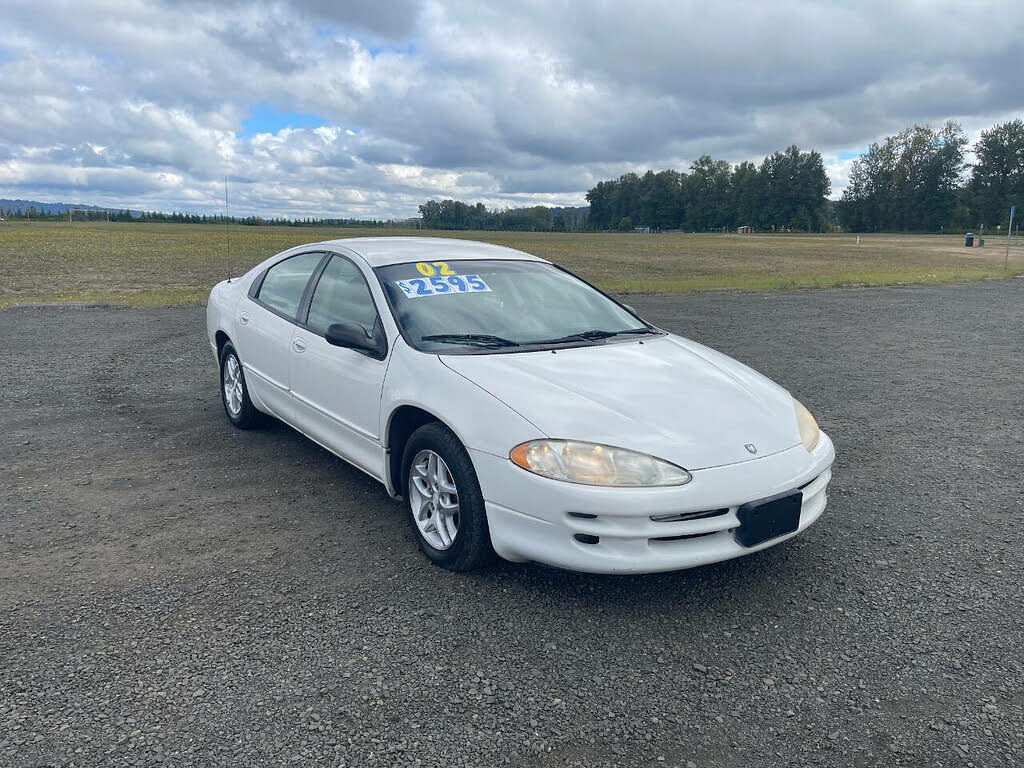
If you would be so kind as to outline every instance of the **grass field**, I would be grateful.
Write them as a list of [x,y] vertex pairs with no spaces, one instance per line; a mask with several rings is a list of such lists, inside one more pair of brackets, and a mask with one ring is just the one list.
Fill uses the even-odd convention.
[[0,222],[0,308],[21,304],[71,302],[153,305],[193,303],[204,299],[214,282],[241,273],[264,258],[293,245],[330,238],[388,234],[399,235],[419,234],[476,239],[523,249],[571,269],[605,289],[622,293],[679,293],[716,289],[769,290],[794,288],[954,282],[1024,274],[1024,242],[1017,240],[1010,254],[1009,269],[1003,270],[1004,241],[992,237],[985,248],[964,249],[962,236],[862,235],[860,245],[854,235],[617,234],[476,232],[416,232],[409,230],[376,230],[233,226],[229,233],[214,225]]

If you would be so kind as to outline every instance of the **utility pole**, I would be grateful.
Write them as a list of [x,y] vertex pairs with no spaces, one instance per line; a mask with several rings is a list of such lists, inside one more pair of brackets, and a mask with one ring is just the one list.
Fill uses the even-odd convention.
[[228,278],[230,281],[231,273],[230,240],[228,194],[228,178],[225,174],[224,182],[225,204],[226,245],[226,253],[228,265]]
[[1012,233],[1013,221],[1015,214],[1015,205],[1011,205],[1010,215],[1010,219],[1008,227],[1008,231],[1006,249],[1004,259],[1004,270],[1008,268],[1008,260],[1010,245],[1010,240]]

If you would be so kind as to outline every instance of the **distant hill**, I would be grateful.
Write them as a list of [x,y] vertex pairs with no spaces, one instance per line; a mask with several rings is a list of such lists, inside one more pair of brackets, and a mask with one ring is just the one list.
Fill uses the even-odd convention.
[[[119,208],[105,207],[76,203],[54,202],[45,202],[30,200],[0,198],[0,211],[10,211],[23,212],[29,209],[33,209],[38,212],[51,215],[56,214],[65,214],[70,210],[97,211],[101,212],[106,211],[112,212],[124,210]],[[136,216],[141,216],[141,212],[132,210],[131,215]]]

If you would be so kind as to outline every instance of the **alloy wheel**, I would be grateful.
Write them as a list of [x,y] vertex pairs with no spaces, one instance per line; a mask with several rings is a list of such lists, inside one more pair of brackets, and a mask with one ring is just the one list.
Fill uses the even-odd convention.
[[412,462],[409,478],[409,496],[411,509],[416,526],[427,543],[436,550],[446,550],[452,546],[458,533],[459,517],[459,504],[458,493],[453,476],[444,460],[434,451],[426,449],[417,453]]
[[236,355],[229,354],[225,361],[223,372],[223,388],[226,406],[230,415],[237,418],[241,414],[243,399],[242,371]]

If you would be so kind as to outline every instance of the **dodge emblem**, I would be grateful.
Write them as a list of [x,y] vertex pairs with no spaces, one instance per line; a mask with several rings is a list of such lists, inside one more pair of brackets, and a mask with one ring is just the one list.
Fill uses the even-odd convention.
[[745,444],[745,447],[748,452],[752,454],[756,454],[757,450],[757,446],[751,443],[747,443],[749,444]]

